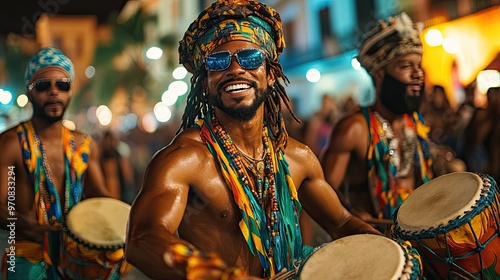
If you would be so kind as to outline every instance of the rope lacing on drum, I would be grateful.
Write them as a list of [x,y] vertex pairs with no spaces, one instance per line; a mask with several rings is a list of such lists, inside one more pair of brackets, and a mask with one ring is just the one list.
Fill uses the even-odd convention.
[[114,251],[119,249],[123,249],[125,246],[125,244],[109,245],[99,245],[91,244],[80,238],[71,232],[68,228],[64,222],[63,227],[63,231],[78,244],[83,246],[85,249],[90,250],[101,250],[103,249],[107,251]]
[[[499,200],[497,195],[500,191],[493,178],[486,174],[476,173],[482,178],[484,188],[481,191],[480,197],[470,211],[467,211],[453,220],[445,227],[431,228],[417,232],[406,231],[401,229],[397,221],[397,215],[399,208],[395,212],[393,217],[394,225],[394,235],[398,238],[415,242],[418,246],[423,248],[437,259],[424,261],[428,263],[445,262],[448,266],[448,274],[452,273],[451,267],[458,269],[472,279],[479,279],[455,263],[455,262],[466,258],[473,254],[478,254],[481,265],[481,271],[478,272],[482,274],[483,257],[481,253],[488,245],[491,241],[500,236],[500,224],[498,215],[493,215],[495,224],[497,229],[495,233],[491,236],[483,243],[480,242],[479,238],[474,230],[471,220],[488,208],[492,206],[498,214],[499,208]],[[447,233],[454,229],[464,226],[466,223],[469,227],[473,235],[476,246],[476,248],[460,256],[451,256],[447,239],[448,237]],[[428,246],[420,240],[429,238],[434,238],[439,246],[442,254],[446,252],[447,256],[441,257]],[[439,236],[444,237],[446,248],[441,247],[441,243],[438,239]],[[490,187],[494,184],[494,188]]]

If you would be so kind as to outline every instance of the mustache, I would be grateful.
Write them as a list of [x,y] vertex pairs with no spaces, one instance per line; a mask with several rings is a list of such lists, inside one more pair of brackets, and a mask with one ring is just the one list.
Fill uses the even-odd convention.
[[227,86],[228,83],[242,81],[250,84],[251,87],[256,88],[257,86],[256,82],[252,80],[244,78],[232,78],[234,79],[229,79],[220,84],[217,88],[217,91],[220,92],[223,88]]
[[64,105],[62,101],[57,100],[53,100],[51,101],[47,101],[43,103],[43,106],[54,105],[54,104],[58,104],[62,106]]

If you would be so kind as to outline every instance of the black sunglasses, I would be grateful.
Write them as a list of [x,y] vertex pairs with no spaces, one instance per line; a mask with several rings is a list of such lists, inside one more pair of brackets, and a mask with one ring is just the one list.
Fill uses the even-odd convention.
[[30,91],[34,88],[39,92],[45,91],[49,89],[52,85],[53,81],[54,82],[57,88],[62,91],[69,91],[71,87],[71,83],[70,79],[66,78],[62,78],[64,79],[38,79],[28,85],[28,91]]
[[230,66],[233,56],[235,56],[238,63],[243,69],[250,70],[255,69],[261,66],[264,62],[265,58],[264,54],[261,50],[257,49],[241,49],[233,54],[229,51],[224,51],[216,52],[206,56],[205,61],[205,66],[208,71],[221,71],[226,69]]

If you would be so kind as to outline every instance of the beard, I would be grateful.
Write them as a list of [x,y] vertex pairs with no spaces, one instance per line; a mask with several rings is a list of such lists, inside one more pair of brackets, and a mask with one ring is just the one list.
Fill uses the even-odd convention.
[[420,90],[417,95],[414,96],[407,93],[408,84],[403,83],[387,73],[386,73],[382,82],[381,93],[381,101],[384,106],[394,113],[399,115],[404,114],[411,114],[414,112],[418,111],[422,102],[424,90],[424,86],[422,85]]
[[61,113],[58,115],[51,115],[47,114],[43,105],[40,105],[35,102],[32,102],[34,116],[35,116],[48,122],[49,123],[54,123],[62,120],[67,107],[63,105],[63,109]]
[[270,93],[271,93],[271,89],[268,87],[265,89],[258,88],[252,84],[253,88],[255,88],[255,98],[251,105],[242,107],[228,107],[224,105],[222,100],[220,91],[216,94],[208,94],[208,101],[210,105],[215,107],[219,109],[231,117],[237,120],[242,121],[246,121],[250,120],[255,116],[258,109],[264,102],[267,98]]

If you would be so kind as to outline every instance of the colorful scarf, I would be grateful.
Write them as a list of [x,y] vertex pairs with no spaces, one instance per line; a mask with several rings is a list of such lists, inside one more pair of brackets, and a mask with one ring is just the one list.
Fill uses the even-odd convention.
[[204,62],[204,57],[222,44],[229,41],[240,40],[246,41],[254,43],[262,48],[270,59],[277,61],[285,46],[281,19],[279,14],[272,8],[262,3],[252,0],[220,0],[215,2],[200,13],[198,17],[188,28],[179,44],[179,62],[185,66],[188,71],[193,72],[200,68]]
[[[82,144],[76,147],[74,135],[69,129],[63,126],[62,131],[62,135],[65,165],[65,199],[64,209],[62,209],[59,194],[55,185],[51,177],[51,173],[47,163],[44,145],[40,140],[31,122],[31,120],[18,125],[17,130],[18,137],[21,145],[24,162],[30,180],[34,187],[35,198],[34,201],[37,211],[37,217],[39,224],[50,224],[57,228],[61,228],[65,216],[73,206],[80,201],[83,189],[83,185],[84,175],[88,165],[88,161],[91,140],[89,136],[85,136]],[[43,255],[45,262],[49,265],[53,265],[52,260],[56,260],[59,252],[60,232],[52,231],[45,234],[43,248]]]
[[75,75],[74,66],[71,60],[58,49],[53,47],[48,47],[42,49],[29,60],[26,66],[25,73],[25,84],[27,88],[34,74],[43,69],[47,67],[57,67],[67,72],[71,80],[74,80]]
[[[252,253],[258,255],[267,277],[271,277],[277,272],[285,268],[289,271],[295,269],[295,265],[302,260],[304,255],[303,250],[299,221],[299,215],[301,208],[296,189],[288,169],[288,165],[281,150],[276,155],[270,140],[268,145],[271,150],[272,165],[265,168],[273,168],[275,186],[274,191],[278,207],[277,211],[272,213],[270,219],[276,221],[277,235],[268,228],[268,216],[251,191],[251,187],[248,178],[242,175],[237,153],[228,146],[235,147],[232,141],[226,133],[227,138],[217,132],[223,130],[216,119],[211,117],[212,113],[207,114],[207,118],[212,120],[198,123],[201,128],[200,133],[201,137],[216,160],[221,165],[221,170],[226,181],[233,193],[233,197],[240,210],[242,217],[239,226]],[[264,126],[263,137],[269,137],[268,129]]]
[[[396,180],[397,167],[389,160],[390,156],[389,154],[390,150],[387,139],[379,134],[379,131],[382,126],[381,122],[376,118],[374,114],[370,109],[363,107],[362,111],[367,121],[368,126],[370,130],[369,139],[369,148],[367,156],[368,166],[368,177],[371,182],[372,193],[378,201],[379,211],[379,218],[391,219],[396,209],[406,198],[411,193],[406,188],[397,185]],[[414,162],[415,186],[419,186],[424,183],[429,181],[433,177],[431,165],[432,165],[431,156],[428,145],[428,137],[429,127],[425,125],[422,115],[414,112],[413,116],[405,115],[406,126],[412,130],[416,130],[417,142],[414,157]]]

